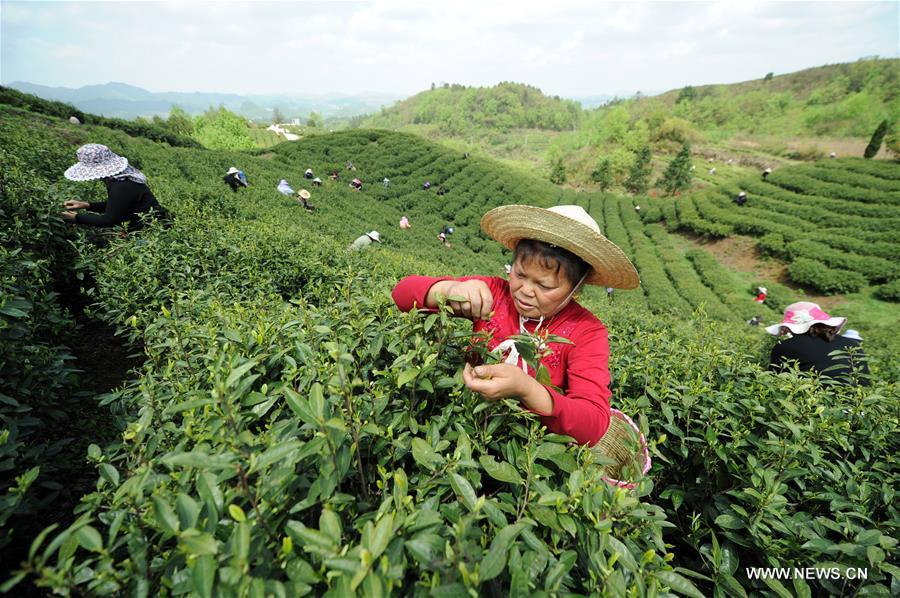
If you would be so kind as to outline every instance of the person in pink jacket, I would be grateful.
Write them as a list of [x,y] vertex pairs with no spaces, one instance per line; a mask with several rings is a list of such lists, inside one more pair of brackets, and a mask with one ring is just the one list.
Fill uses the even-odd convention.
[[402,216],[399,223],[399,227],[402,229],[410,229],[411,225],[406,215]]
[[[607,330],[601,321],[572,298],[584,283],[630,290],[640,285],[636,270],[621,250],[602,235],[596,222],[579,206],[565,205],[547,209],[520,204],[491,209],[482,219],[481,226],[485,233],[515,252],[508,280],[497,277],[469,276],[459,278],[416,276],[405,277],[393,288],[392,297],[402,311],[416,309],[435,310],[441,299],[456,298],[448,303],[456,316],[471,319],[475,332],[489,332],[488,348],[504,360],[502,364],[465,366],[463,375],[466,386],[488,400],[517,397],[523,407],[539,415],[548,430],[571,436],[579,443],[593,445],[605,434],[610,422],[608,352]],[[548,343],[552,351],[540,363],[549,370],[551,385],[539,384],[531,367],[523,362],[509,336],[528,333],[557,335],[572,343]]]

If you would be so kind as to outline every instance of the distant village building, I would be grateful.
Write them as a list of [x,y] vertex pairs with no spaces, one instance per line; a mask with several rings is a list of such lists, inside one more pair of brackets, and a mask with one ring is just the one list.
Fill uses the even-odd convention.
[[294,125],[300,125],[301,123],[299,118],[292,118],[291,120],[291,124]]

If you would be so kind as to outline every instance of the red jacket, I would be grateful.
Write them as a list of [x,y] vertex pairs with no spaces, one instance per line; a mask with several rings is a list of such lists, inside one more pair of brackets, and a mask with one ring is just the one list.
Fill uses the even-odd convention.
[[[550,431],[571,436],[579,443],[593,445],[605,434],[610,422],[609,389],[610,376],[608,368],[609,345],[605,326],[589,311],[572,301],[545,325],[549,333],[569,339],[573,344],[551,344],[553,353],[541,361],[549,370],[552,384],[564,390],[564,394],[547,387],[554,405],[552,414],[540,418]],[[476,320],[473,324],[473,332],[490,331],[489,349],[493,349],[509,336],[519,334],[519,315],[510,294],[508,282],[502,278],[473,276],[459,278],[443,277],[410,276],[401,280],[394,288],[392,294],[394,301],[403,312],[425,305],[426,295],[434,283],[444,280],[481,280],[488,285],[494,300],[494,316],[490,321]],[[537,323],[530,321],[525,324],[527,330],[533,332]],[[534,371],[529,367],[529,374],[534,377]]]

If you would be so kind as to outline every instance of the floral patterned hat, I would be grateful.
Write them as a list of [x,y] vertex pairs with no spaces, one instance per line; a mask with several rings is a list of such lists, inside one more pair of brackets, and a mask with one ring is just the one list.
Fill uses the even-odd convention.
[[768,333],[775,336],[780,336],[782,328],[786,328],[792,333],[797,335],[806,333],[813,324],[820,324],[835,327],[839,330],[843,327],[847,319],[843,317],[832,317],[821,309],[818,304],[810,302],[796,302],[786,307],[782,322],[765,328]]
[[89,143],[80,147],[76,152],[79,161],[64,172],[65,178],[75,181],[86,181],[104,178],[120,173],[128,167],[128,160],[114,153],[106,145]]

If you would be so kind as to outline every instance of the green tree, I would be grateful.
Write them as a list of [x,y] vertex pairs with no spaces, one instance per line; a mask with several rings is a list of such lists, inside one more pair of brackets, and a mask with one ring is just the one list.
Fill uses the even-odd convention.
[[321,128],[324,124],[323,117],[314,111],[309,114],[307,121],[307,127]]
[[651,172],[651,167],[650,163],[651,157],[651,151],[648,145],[640,149],[629,172],[629,176],[625,182],[626,189],[635,194],[644,193],[647,189]]
[[193,121],[187,112],[177,105],[173,105],[170,110],[167,121],[167,126],[173,133],[181,135],[189,136],[193,133],[194,129]]
[[691,85],[683,87],[676,100],[676,104],[693,100],[696,98],[696,91]]
[[681,191],[688,188],[691,182],[691,169],[690,146],[689,142],[685,141],[676,157],[672,160],[658,183],[662,187],[671,195],[677,191]]
[[591,178],[593,182],[597,183],[601,191],[606,191],[611,186],[613,179],[611,159],[605,156],[599,163],[597,168],[591,173]]
[[871,159],[877,155],[881,147],[884,138],[887,134],[890,127],[887,120],[883,120],[878,126],[874,132],[869,143],[864,151],[864,158]]
[[255,147],[254,141],[250,135],[247,121],[242,117],[227,110],[224,106],[221,105],[217,108],[211,108],[195,120],[193,137],[204,146],[211,149],[249,149]]
[[551,182],[558,184],[563,184],[566,180],[566,170],[562,158],[557,158],[554,162],[551,169],[550,178]]
[[770,72],[765,75],[764,81],[767,82],[772,80],[774,76],[774,72]]

